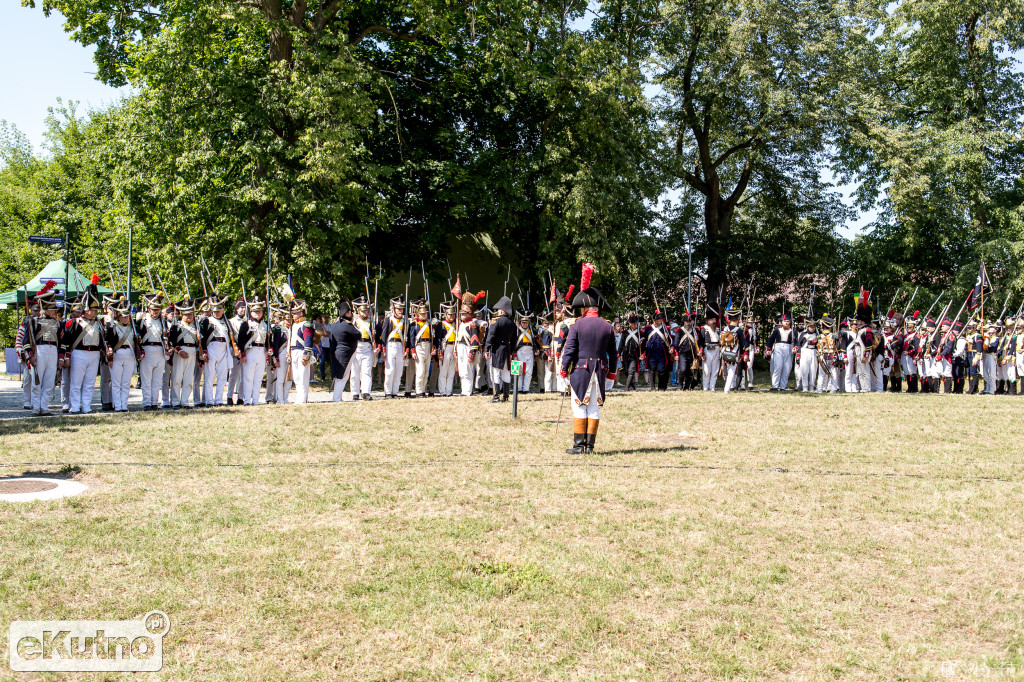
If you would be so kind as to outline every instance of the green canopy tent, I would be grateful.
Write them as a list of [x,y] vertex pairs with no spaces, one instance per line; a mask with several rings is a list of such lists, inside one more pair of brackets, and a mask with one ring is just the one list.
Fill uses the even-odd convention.
[[[78,297],[89,284],[89,278],[85,277],[74,267],[61,259],[52,261],[35,277],[27,283],[27,290],[30,297],[40,290],[48,280],[56,280],[57,284],[56,289],[66,289],[68,299]],[[26,287],[21,287],[17,289],[0,294],[0,309],[6,309],[12,306],[24,306],[26,291]],[[99,285],[97,290],[102,294],[112,294],[115,290]],[[65,288],[65,277],[68,281]]]

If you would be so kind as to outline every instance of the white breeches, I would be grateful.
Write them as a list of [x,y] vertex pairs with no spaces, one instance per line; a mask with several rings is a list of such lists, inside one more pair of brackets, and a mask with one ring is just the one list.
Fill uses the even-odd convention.
[[242,382],[241,397],[245,405],[259,405],[261,385],[266,366],[266,349],[261,347],[253,347],[248,349],[243,357],[241,365]]
[[721,362],[720,348],[705,348],[705,358],[703,364],[703,385],[702,387],[704,391],[715,391],[717,386],[718,373]]
[[100,358],[100,352],[75,349],[71,354],[71,373],[70,406],[71,412],[91,413],[91,405]]
[[231,357],[228,344],[224,342],[215,342],[208,345],[207,353],[208,359],[204,367],[204,400],[206,405],[221,405],[226,404],[224,392],[230,370]]
[[145,352],[139,364],[139,368],[143,406],[160,406],[160,391],[162,387],[164,370],[166,363],[166,359],[162,346],[147,346],[143,348]]
[[182,351],[188,354],[188,358],[182,358],[179,354],[175,356],[172,364],[171,401],[172,406],[188,406],[190,394],[195,402],[194,388],[196,376],[196,367],[199,348],[182,348]]
[[30,394],[29,406],[37,412],[48,412],[56,377],[58,357],[57,346],[38,345],[35,366],[33,370],[40,380],[39,385],[35,385],[31,372],[26,372]]
[[793,359],[792,344],[779,342],[774,345],[770,361],[772,380],[772,387],[783,391],[788,385],[789,378],[792,371]]
[[532,347],[528,346],[524,346],[516,352],[516,359],[522,362],[521,374],[518,379],[519,383],[519,391],[524,392],[529,391],[532,379],[534,363],[534,352]]
[[123,347],[114,352],[110,369],[111,385],[111,401],[115,411],[122,411],[127,410],[131,379],[136,370],[136,362],[133,349],[129,347]]

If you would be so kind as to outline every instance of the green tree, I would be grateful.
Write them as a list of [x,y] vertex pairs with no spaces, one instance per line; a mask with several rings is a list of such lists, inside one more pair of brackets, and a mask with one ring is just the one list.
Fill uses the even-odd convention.
[[[783,222],[831,239],[843,213],[837,194],[819,180],[846,109],[837,95],[848,71],[845,54],[865,40],[868,29],[856,3],[833,0],[664,0],[654,30],[650,67],[653,83],[660,88],[655,100],[662,138],[656,161],[675,178],[685,198],[701,206],[702,239],[697,254],[706,265],[706,285],[714,298],[727,287],[730,278],[744,280],[748,270],[772,269],[770,262],[736,269],[743,261],[733,256],[759,237],[770,235],[779,223],[779,209],[791,210]],[[816,265],[806,250],[799,264],[788,264],[780,271],[809,270]],[[745,224],[742,236],[735,228],[739,221]]]

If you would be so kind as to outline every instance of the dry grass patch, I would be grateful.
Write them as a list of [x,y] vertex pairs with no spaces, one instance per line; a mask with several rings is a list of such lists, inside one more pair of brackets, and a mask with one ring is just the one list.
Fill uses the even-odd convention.
[[[172,616],[162,679],[490,678],[499,679],[703,679],[713,677],[961,677],[1022,670],[1021,466],[1016,453],[1023,400],[932,396],[689,395],[674,392],[611,397],[598,440],[601,457],[565,456],[569,429],[552,438],[559,402],[551,396],[522,396],[519,421],[510,419],[510,407],[472,398],[298,406],[0,423],[0,475],[75,465],[75,475],[103,481],[84,495],[62,501],[0,506],[0,625],[19,618],[133,618],[157,608]],[[683,430],[696,437],[691,444],[668,442]]]

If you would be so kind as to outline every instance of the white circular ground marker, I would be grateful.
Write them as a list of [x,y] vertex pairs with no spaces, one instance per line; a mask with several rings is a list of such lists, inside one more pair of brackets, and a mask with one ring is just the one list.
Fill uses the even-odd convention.
[[0,502],[26,502],[30,501],[59,499],[76,495],[85,491],[88,487],[81,483],[69,480],[31,477],[0,479]]

